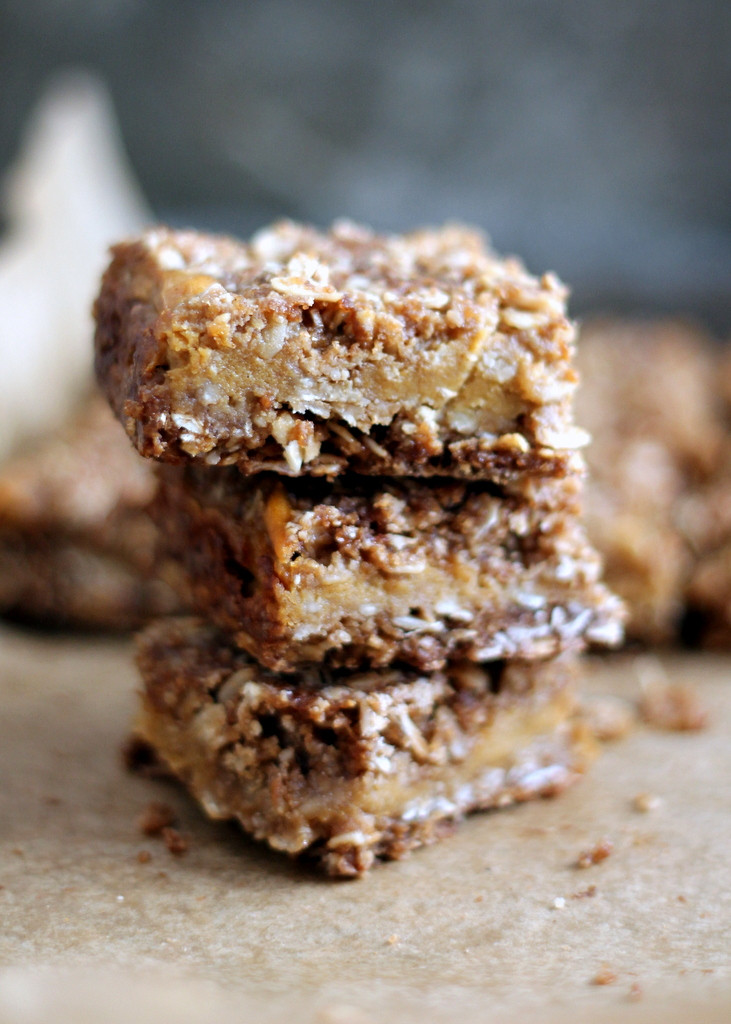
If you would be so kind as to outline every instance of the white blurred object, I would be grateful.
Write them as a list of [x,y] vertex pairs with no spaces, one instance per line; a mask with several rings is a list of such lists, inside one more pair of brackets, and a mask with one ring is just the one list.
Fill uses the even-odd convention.
[[18,160],[4,183],[2,205],[8,229],[0,245],[0,388],[0,458],[26,439],[53,430],[62,422],[91,380],[93,327],[90,309],[106,262],[108,245],[138,229],[151,218],[123,152],[110,99],[102,83],[86,73],[68,73],[54,81],[36,109],[27,128]]

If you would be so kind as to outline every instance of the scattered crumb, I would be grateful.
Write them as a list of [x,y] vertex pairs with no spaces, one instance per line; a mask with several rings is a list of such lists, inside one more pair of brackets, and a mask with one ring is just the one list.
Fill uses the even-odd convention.
[[595,896],[597,892],[597,887],[593,884],[584,889],[578,891],[572,894],[572,899],[576,899],[591,898]]
[[679,894],[676,898],[677,898],[677,901],[684,904],[687,903],[687,899],[683,894]]
[[603,965],[597,972],[592,980],[592,985],[603,986],[614,984],[618,979],[617,974],[607,965]]
[[653,728],[669,731],[696,731],[705,728],[707,724],[707,712],[701,701],[696,689],[690,684],[674,684],[670,682],[659,660],[651,656],[645,656],[635,662],[641,688],[641,694],[639,702],[639,712],[644,721]]
[[552,908],[557,910],[565,908],[566,904],[566,901],[564,897],[556,897],[553,901]]
[[638,833],[632,837],[632,845],[635,847],[642,847],[651,845],[657,842],[657,836],[651,833]]
[[480,903],[483,901],[483,897],[484,898],[482,894],[477,894],[479,895],[475,896],[474,901],[476,903]]
[[137,855],[137,859],[140,864],[144,864],[150,862],[151,858],[151,853],[147,850],[140,850]]
[[628,994],[628,999],[631,1001],[639,1001],[643,995],[643,991],[641,986],[639,982],[633,982],[630,987]]
[[602,862],[613,852],[613,843],[608,838],[604,838],[588,850],[581,853],[577,859],[576,864],[577,868],[583,869]]
[[388,945],[392,946],[396,945],[399,941],[399,936],[394,933],[388,938],[387,943]]
[[48,796],[43,799],[44,804],[48,806],[59,806],[62,802],[61,798],[57,796]]
[[166,827],[162,829],[162,837],[169,852],[177,856],[179,856],[187,852],[189,845],[187,838],[182,835],[178,830],[172,827]]
[[636,711],[629,702],[618,697],[605,696],[585,698],[582,704],[583,713],[586,724],[596,739],[603,742],[615,741],[625,737],[636,723]]
[[662,804],[662,800],[658,797],[649,793],[643,792],[635,795],[632,800],[632,805],[635,811],[642,813],[648,813],[658,808]]
[[640,709],[643,719],[654,728],[670,731],[697,731],[706,727],[708,718],[707,712],[694,688],[686,684],[671,684],[662,688],[654,686],[644,691],[640,703]]
[[145,810],[140,817],[138,823],[139,830],[144,834],[150,836],[154,836],[162,834],[166,828],[172,825],[175,820],[175,815],[173,809],[168,805],[159,801],[152,801]]
[[170,778],[170,772],[161,764],[153,747],[147,742],[132,734],[122,746],[120,751],[124,767],[127,771],[148,778]]

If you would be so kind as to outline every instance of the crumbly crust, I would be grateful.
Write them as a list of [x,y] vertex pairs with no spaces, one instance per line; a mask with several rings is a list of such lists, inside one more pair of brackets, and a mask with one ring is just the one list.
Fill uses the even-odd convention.
[[333,476],[347,469],[366,474],[467,476],[506,482],[522,474],[560,476],[579,465],[575,451],[587,438],[572,423],[574,329],[565,312],[565,289],[553,275],[532,278],[517,260],[498,260],[475,232],[457,227],[418,231],[404,236],[380,236],[348,222],[337,222],[327,234],[284,221],[257,235],[248,246],[229,239],[158,228],[116,247],[95,308],[98,379],[141,453],[172,462],[236,463],[244,474],[267,469],[288,475],[311,474]]
[[271,673],[231,646],[201,620],[179,619],[153,624],[140,637],[138,659],[144,685],[138,733],[187,785],[212,818],[236,818],[252,835],[291,855],[310,854],[328,874],[344,876],[364,873],[378,857],[399,858],[412,848],[433,841],[465,813],[559,792],[575,779],[593,750],[584,729],[577,723],[571,686],[575,670],[575,659],[451,666],[448,671],[424,675],[405,669],[333,674],[315,668],[292,679]]
[[587,451],[590,474],[585,497],[588,535],[606,561],[605,580],[629,607],[628,636],[651,644],[676,640],[691,618],[695,639],[705,637],[710,619],[723,619],[729,589],[721,585],[724,576],[721,551],[731,535],[731,418],[724,424],[719,397],[718,349],[707,336],[683,323],[605,321],[582,328],[577,361],[583,382],[577,400],[577,417],[594,438]]
[[156,530],[146,510],[156,485],[149,465],[132,449],[101,396],[87,398],[76,417],[56,437],[44,439],[6,464],[0,472],[0,610],[33,621],[84,628],[130,629],[179,607],[171,588],[157,578],[155,566]]
[[341,477],[334,484],[310,479],[292,481],[268,473],[244,479],[237,470],[168,466],[161,474],[161,488],[153,513],[161,527],[161,544],[188,576],[192,608],[216,623],[262,664],[279,671],[293,671],[302,664],[385,666],[398,659],[430,672],[454,657],[480,661],[506,657],[545,658],[563,649],[580,649],[588,642],[618,644],[622,635],[622,604],[599,583],[600,564],[577,518],[578,480],[565,481],[559,494],[551,487],[548,504],[539,486],[508,494],[491,484]]

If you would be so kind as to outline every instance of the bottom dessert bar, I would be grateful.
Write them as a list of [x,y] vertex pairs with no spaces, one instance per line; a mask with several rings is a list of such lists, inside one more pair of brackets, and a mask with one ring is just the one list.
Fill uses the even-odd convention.
[[466,813],[559,793],[579,776],[591,755],[593,745],[577,716],[572,684],[576,671],[576,657],[566,655],[546,661],[493,662],[480,666],[463,662],[427,675],[406,667],[334,674],[315,669],[292,676],[276,675],[230,644],[211,626],[190,618],[160,621],[147,628],[139,640],[138,661],[143,681],[142,708],[135,732],[188,787],[213,819],[237,819],[254,837],[292,855],[309,854],[332,877],[363,874],[377,858],[400,858],[413,848],[436,840]]

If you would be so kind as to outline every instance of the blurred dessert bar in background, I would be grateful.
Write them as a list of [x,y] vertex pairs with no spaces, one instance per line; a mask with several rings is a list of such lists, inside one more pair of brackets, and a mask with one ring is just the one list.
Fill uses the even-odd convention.
[[77,628],[129,629],[137,627],[154,615],[166,614],[179,606],[171,588],[156,576],[156,530],[146,510],[156,487],[153,471],[128,443],[101,396],[91,396],[72,420],[52,438],[30,444],[0,468],[0,610],[23,620]]
[[604,558],[607,583],[629,607],[628,636],[647,644],[687,642],[731,646],[731,418],[731,358],[702,331],[681,322],[627,322],[607,320],[590,323],[581,330],[578,358],[582,381],[577,400],[577,420],[593,434],[588,450],[589,480],[586,492],[586,525],[590,537]]

